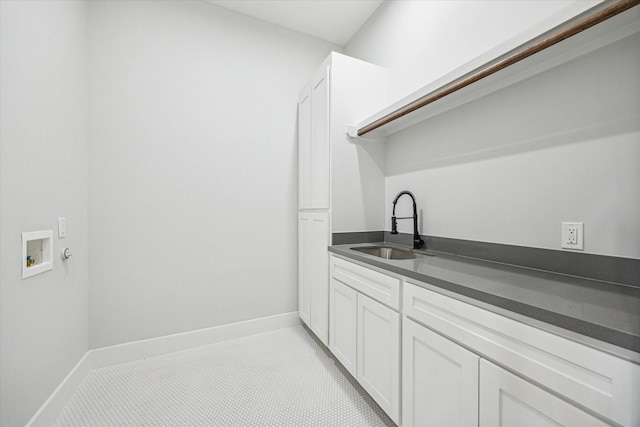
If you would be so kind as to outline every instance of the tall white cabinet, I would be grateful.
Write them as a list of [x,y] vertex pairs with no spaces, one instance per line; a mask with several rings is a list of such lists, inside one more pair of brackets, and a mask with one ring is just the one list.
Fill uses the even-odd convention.
[[386,102],[386,73],[383,68],[340,54],[332,52],[313,74],[310,80],[300,91],[298,108],[299,132],[299,210],[298,221],[299,243],[298,250],[299,316],[324,344],[328,346],[329,278],[329,266],[327,248],[331,243],[331,233],[383,230],[384,226],[384,195],[383,148],[382,143],[369,143],[365,146],[356,145],[346,137],[346,124],[355,122],[380,109]]

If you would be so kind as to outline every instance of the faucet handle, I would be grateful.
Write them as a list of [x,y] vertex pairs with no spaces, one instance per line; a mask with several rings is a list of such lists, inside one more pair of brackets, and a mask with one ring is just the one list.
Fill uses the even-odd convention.
[[396,216],[392,216],[391,220],[392,220],[391,226],[391,230],[390,234],[398,234],[397,227],[397,223]]

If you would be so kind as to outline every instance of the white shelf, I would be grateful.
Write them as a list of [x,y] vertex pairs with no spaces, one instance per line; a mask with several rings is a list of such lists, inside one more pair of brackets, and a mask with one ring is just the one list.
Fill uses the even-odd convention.
[[483,69],[498,63],[518,51],[526,48],[546,38],[548,34],[575,23],[581,17],[577,17],[554,29],[530,39],[533,30],[519,36],[521,43],[514,49],[505,52],[505,45],[513,45],[514,39],[490,51],[417,91],[405,98],[387,107],[373,115],[355,124],[347,124],[346,129],[347,135],[354,140],[379,140],[407,128],[529,78],[567,63],[632,35],[640,31],[640,7],[634,7],[624,12],[507,67],[414,111],[381,126],[361,136],[357,136],[366,127],[408,106],[416,101],[457,83]]

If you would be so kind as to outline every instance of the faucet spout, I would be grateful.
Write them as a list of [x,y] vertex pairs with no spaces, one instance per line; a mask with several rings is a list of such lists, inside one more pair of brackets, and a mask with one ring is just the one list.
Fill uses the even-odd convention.
[[[413,248],[416,249],[420,249],[424,243],[424,242],[420,237],[418,230],[417,212],[417,208],[414,195],[409,191],[400,191],[393,201],[392,220],[392,225],[391,234],[398,234],[397,227],[397,219],[406,219],[413,218],[413,239],[414,243]],[[413,213],[413,217],[405,217],[397,218],[395,215],[395,210],[398,199],[405,194],[410,196],[412,200]]]

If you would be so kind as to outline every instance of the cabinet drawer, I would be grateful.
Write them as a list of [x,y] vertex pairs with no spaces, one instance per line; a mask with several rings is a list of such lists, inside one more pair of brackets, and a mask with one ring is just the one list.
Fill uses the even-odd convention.
[[469,348],[480,355],[492,360],[620,424],[630,426],[640,425],[640,409],[637,405],[637,400],[640,395],[640,366],[587,346],[443,295],[406,281],[404,288],[403,306],[405,315],[445,335]]
[[394,309],[399,311],[400,303],[400,279],[387,275],[333,256],[331,256],[331,277],[384,304]]

